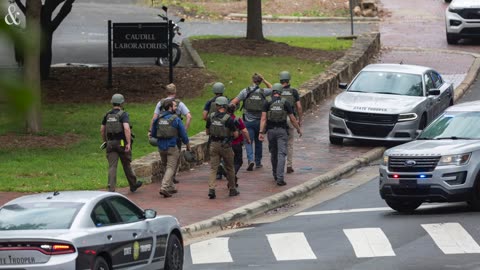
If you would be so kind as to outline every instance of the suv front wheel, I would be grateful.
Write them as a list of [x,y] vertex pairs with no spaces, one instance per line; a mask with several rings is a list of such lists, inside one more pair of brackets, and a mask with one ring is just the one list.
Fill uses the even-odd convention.
[[422,201],[408,201],[390,200],[386,200],[387,205],[394,210],[401,213],[410,213],[412,212],[419,207],[422,203]]

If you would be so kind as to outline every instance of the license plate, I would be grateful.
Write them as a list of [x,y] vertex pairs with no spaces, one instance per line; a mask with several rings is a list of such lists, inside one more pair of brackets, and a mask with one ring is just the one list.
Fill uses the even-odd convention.
[[0,265],[19,265],[30,264],[34,264],[38,263],[35,257],[18,257],[9,255],[7,256],[4,255],[0,257]]
[[401,188],[417,188],[417,180],[399,180],[399,184]]

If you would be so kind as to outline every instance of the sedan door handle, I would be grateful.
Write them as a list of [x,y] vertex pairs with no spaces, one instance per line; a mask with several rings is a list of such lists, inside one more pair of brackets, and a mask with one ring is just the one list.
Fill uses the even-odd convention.
[[113,239],[112,235],[109,235],[108,234],[107,239],[111,241]]

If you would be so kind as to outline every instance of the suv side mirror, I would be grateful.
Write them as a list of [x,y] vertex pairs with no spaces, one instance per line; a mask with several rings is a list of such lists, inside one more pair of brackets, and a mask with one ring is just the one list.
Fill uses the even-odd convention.
[[431,89],[428,91],[428,95],[440,95],[440,90],[438,89]]
[[339,88],[345,90],[347,89],[348,85],[348,83],[339,83]]

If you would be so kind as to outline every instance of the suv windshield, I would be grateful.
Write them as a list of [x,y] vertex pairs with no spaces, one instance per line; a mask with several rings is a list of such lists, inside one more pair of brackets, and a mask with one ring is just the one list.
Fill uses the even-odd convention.
[[427,127],[420,135],[417,139],[480,139],[480,125],[478,125],[480,118],[480,112],[447,112],[438,118]]
[[358,92],[375,93],[399,95],[416,96],[423,96],[422,78],[421,75],[389,72],[373,71],[362,71],[348,89],[351,92]]
[[47,203],[28,203],[7,205],[0,209],[0,230],[35,230],[58,229],[69,229],[75,217],[83,204],[79,203],[70,203],[51,202]]

